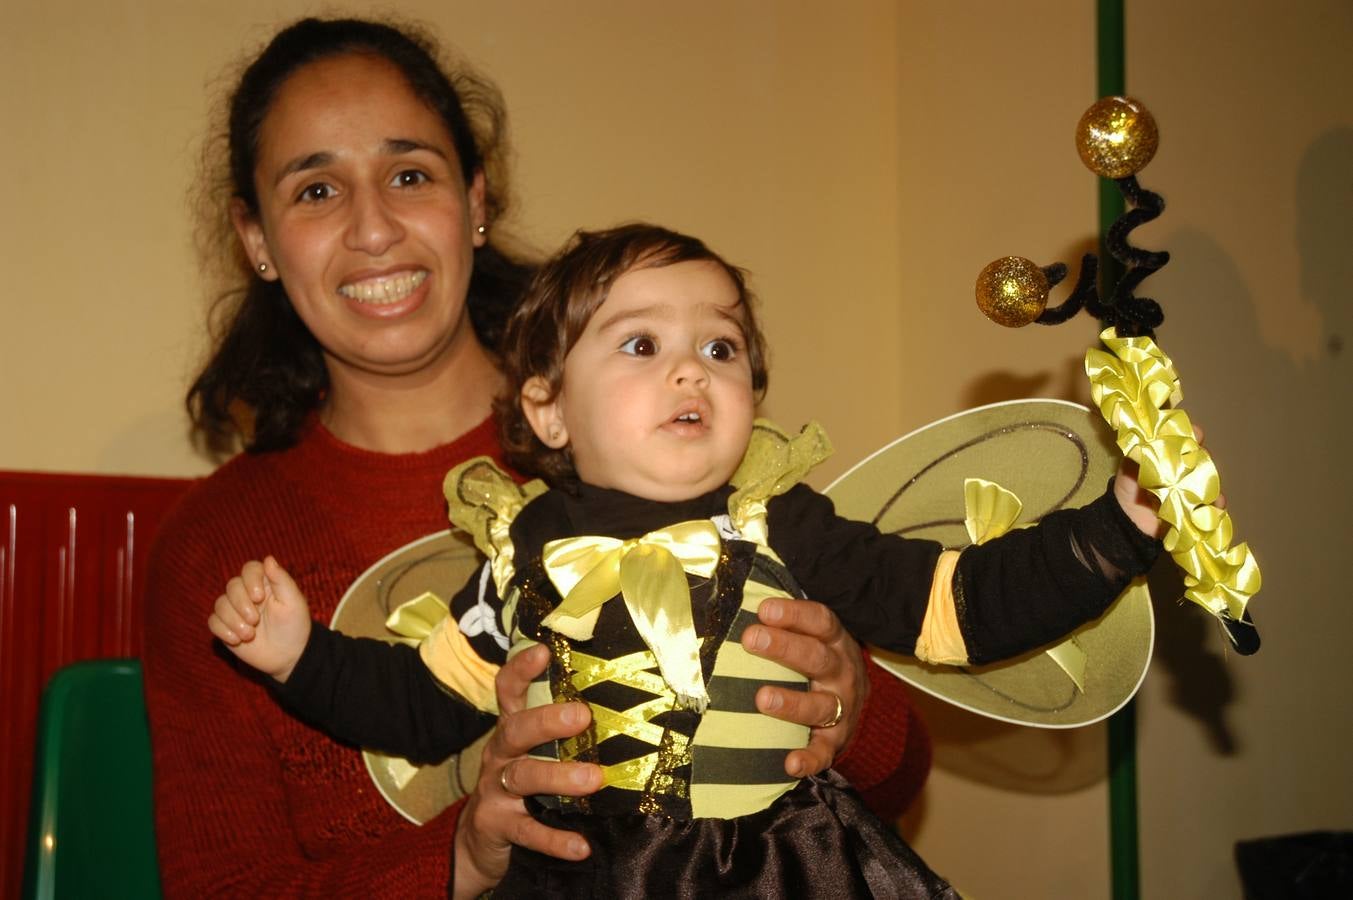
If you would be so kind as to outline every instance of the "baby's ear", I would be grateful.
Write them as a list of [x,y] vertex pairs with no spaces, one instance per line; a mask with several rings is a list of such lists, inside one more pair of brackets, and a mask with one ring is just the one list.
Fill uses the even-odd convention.
[[533,376],[524,383],[521,392],[521,407],[528,422],[539,440],[551,449],[562,449],[568,445],[568,432],[563,420],[562,391],[552,393],[546,380],[540,376]]

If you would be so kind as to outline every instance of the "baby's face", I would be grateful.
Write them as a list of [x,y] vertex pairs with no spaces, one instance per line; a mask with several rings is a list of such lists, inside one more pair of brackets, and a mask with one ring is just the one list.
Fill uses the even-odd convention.
[[557,430],[554,440],[541,439],[554,446],[569,445],[578,476],[587,483],[661,501],[687,500],[725,484],[741,462],[751,434],[755,400],[737,288],[724,270],[712,261],[687,261],[659,267],[635,268],[618,278],[565,360],[561,391],[546,411]]

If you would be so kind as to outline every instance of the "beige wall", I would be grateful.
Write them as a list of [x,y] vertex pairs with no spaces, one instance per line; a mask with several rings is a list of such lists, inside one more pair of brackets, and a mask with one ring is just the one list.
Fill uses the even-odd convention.
[[[400,4],[497,79],[509,101],[516,147],[517,232],[550,249],[573,229],[642,216],[697,233],[753,272],[775,352],[768,412],[786,424],[821,418],[839,447],[817,484],[893,436],[974,403],[1027,395],[1085,398],[1077,366],[1093,325],[1006,332],[982,321],[971,300],[975,272],[998,255],[1071,260],[1094,232],[1094,180],[1076,162],[1069,134],[1094,93],[1091,11],[1056,0],[1019,4],[688,2],[679,5],[614,1],[477,3],[422,0]],[[1177,261],[1148,284],[1170,315],[1160,337],[1180,365],[1191,410],[1207,424],[1241,533],[1257,547],[1269,586],[1254,607],[1267,644],[1254,659],[1221,658],[1221,642],[1203,615],[1162,604],[1160,653],[1141,700],[1143,880],[1146,897],[1240,896],[1229,849],[1238,837],[1353,824],[1353,779],[1334,755],[1353,737],[1342,637],[1353,632],[1353,615],[1329,563],[1350,535],[1338,517],[1350,480],[1333,453],[1350,442],[1346,420],[1330,414],[1350,388],[1347,359],[1335,346],[1348,325],[1350,165],[1352,8],[1339,0],[1314,1],[1275,19],[1231,14],[1236,4],[1141,1],[1129,16],[1129,84],[1161,120],[1163,149],[1142,179],[1172,204],[1140,242],[1174,251]],[[318,7],[296,2],[125,0],[94,4],[10,0],[0,8],[0,163],[10,176],[0,219],[0,254],[10,297],[0,308],[0,468],[185,475],[209,470],[189,447],[179,401],[200,348],[203,307],[185,204],[213,77],[280,21]],[[922,854],[978,898],[1109,895],[1102,729],[1032,733],[933,708],[939,767],[906,830]]]
[[1181,4],[1151,0],[1132,4],[1128,23],[1129,85],[1150,103],[1162,126],[1161,154],[1145,173],[1172,204],[1150,233],[1152,242],[1176,255],[1152,286],[1172,314],[1162,333],[1180,365],[1189,405],[1205,421],[1242,538],[1251,541],[1264,567],[1265,589],[1253,606],[1266,645],[1254,658],[1224,657],[1222,640],[1193,610],[1162,610],[1157,663],[1144,691],[1140,729],[1143,831],[1143,883],[1148,896],[1237,896],[1231,852],[1233,841],[1315,829],[1353,829],[1353,778],[1346,760],[1353,732],[1348,642],[1353,630],[1353,606],[1339,566],[1353,536],[1346,510],[1353,488],[1347,457],[1353,438],[1348,412],[1353,382],[1348,343],[1353,322],[1353,79],[1353,6],[1340,0],[1294,4],[1281,13],[1265,2]]

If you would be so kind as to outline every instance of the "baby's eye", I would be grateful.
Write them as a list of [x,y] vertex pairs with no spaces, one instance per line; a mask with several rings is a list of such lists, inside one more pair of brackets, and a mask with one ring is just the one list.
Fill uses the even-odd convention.
[[621,352],[638,356],[651,356],[656,354],[658,348],[655,340],[648,336],[640,335],[627,339],[619,348]]
[[703,346],[702,353],[706,356],[717,361],[731,361],[737,357],[737,346],[731,339],[714,339]]
[[430,181],[429,176],[424,172],[414,169],[400,171],[395,177],[393,181],[394,185],[400,187],[407,187],[416,186]]
[[303,187],[297,197],[297,202],[304,203],[317,203],[331,198],[334,194],[334,189],[326,183],[316,182]]

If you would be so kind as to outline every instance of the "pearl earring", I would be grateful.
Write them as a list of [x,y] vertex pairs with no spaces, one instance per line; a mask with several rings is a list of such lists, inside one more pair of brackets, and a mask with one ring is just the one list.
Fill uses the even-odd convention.
[[263,274],[267,273],[269,267],[266,262],[260,262],[257,267],[259,272]]

